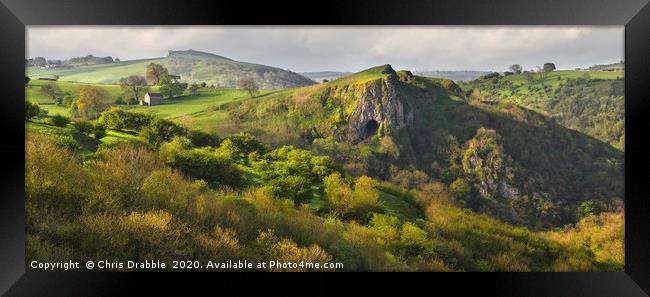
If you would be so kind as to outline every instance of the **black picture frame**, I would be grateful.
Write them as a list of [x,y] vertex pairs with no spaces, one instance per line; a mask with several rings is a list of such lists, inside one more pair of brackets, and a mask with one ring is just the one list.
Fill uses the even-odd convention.
[[[0,75],[1,126],[4,135],[0,141],[2,161],[0,224],[0,291],[9,296],[77,296],[130,295],[140,291],[149,294],[156,290],[167,290],[191,281],[193,289],[207,285],[218,293],[225,289],[259,289],[282,292],[297,284],[318,282],[313,290],[320,292],[342,293],[343,287],[339,282],[358,281],[358,277],[348,277],[344,274],[317,274],[251,274],[245,274],[141,273],[25,272],[24,185],[24,91],[25,25],[240,25],[244,24],[311,25],[614,25],[625,26],[625,58],[626,192],[625,218],[626,222],[625,273],[451,273],[419,274],[371,274],[371,281],[360,280],[356,289],[397,290],[404,294],[408,288],[433,292],[475,293],[480,296],[646,296],[650,289],[650,200],[646,196],[646,185],[650,178],[650,142],[645,128],[650,104],[650,11],[648,0],[526,0],[488,1],[455,0],[447,1],[357,1],[299,2],[190,1],[154,0],[140,1],[117,0],[105,1],[64,0],[0,0],[0,64],[3,70]],[[237,280],[246,281],[249,285],[234,285]]]

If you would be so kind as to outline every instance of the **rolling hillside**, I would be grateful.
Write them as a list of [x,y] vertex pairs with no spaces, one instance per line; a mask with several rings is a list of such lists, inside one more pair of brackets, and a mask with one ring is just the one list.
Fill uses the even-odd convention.
[[[104,125],[107,135],[99,137],[85,129],[82,118],[57,127],[49,116],[37,116],[26,122],[26,252],[29,257],[53,261],[106,257],[110,259],[190,259],[220,261],[231,259],[330,262],[344,263],[338,270],[359,271],[622,271],[624,267],[624,220],[619,198],[623,196],[622,153],[601,141],[556,124],[551,118],[509,102],[469,101],[464,90],[450,80],[421,77],[383,65],[317,85],[263,92],[253,98],[236,89],[202,88],[197,96],[186,94],[158,106],[122,106],[105,111],[94,124]],[[47,109],[49,101],[37,92],[43,81],[32,81],[26,95]],[[81,83],[56,82],[73,96]],[[119,96],[119,87],[98,84],[113,96]]]
[[527,80],[525,74],[511,75],[494,79],[478,79],[461,85],[467,94],[472,93],[472,100],[492,102],[511,102],[535,110],[552,118],[565,127],[587,134],[611,145],[624,152],[625,137],[624,116],[624,71],[554,71],[543,75],[535,73],[529,75]]
[[205,82],[216,87],[235,87],[238,79],[244,77],[254,77],[262,89],[273,89],[297,87],[315,84],[315,82],[296,73],[274,67],[237,61],[213,54],[191,50],[184,51],[170,51],[167,57],[127,61],[121,61],[117,63],[82,66],[63,69],[42,69],[28,66],[27,75],[34,79],[42,77],[52,77],[57,74],[62,81],[105,84],[115,84],[120,78],[132,75],[144,75],[146,67],[149,63],[156,63],[168,68],[171,74],[180,75],[182,81],[190,83],[200,83]]
[[[407,71],[396,72],[387,64],[324,83],[307,87],[262,92],[253,99],[237,89],[202,88],[198,97],[186,94],[158,106],[127,106],[123,108],[152,112],[189,128],[226,135],[247,131],[273,147],[292,145],[330,156],[352,176],[368,175],[383,180],[388,180],[407,188],[418,187],[433,179],[462,188],[467,184],[467,192],[459,195],[462,204],[510,222],[542,229],[577,221],[578,206],[586,200],[602,209],[615,209],[617,199],[623,198],[623,154],[608,144],[557,124],[553,118],[520,105],[530,104],[533,96],[518,96],[529,101],[515,102],[508,100],[475,100],[451,80],[415,76]],[[475,81],[465,86],[481,87],[481,94],[504,94],[501,85],[517,85],[516,92],[542,93],[525,85],[521,76],[507,76],[493,86],[491,81]],[[48,103],[50,99],[39,97],[38,86],[43,81],[34,81],[27,93],[29,99],[38,103],[51,114],[66,113],[69,109]],[[542,79],[549,85],[563,86],[557,76],[580,79],[579,74],[556,72]],[[63,88],[73,93],[80,84],[59,82]],[[119,94],[119,87],[99,84],[113,94]],[[611,72],[596,72],[600,79],[611,76]],[[609,82],[598,80],[593,84]]]
[[558,125],[552,118],[509,102],[466,102],[464,90],[450,80],[419,77],[403,71],[397,72],[385,65],[314,86],[283,91],[258,99],[239,101],[224,105],[229,115],[223,122],[215,125],[221,135],[239,131],[246,131],[273,145],[290,144],[323,152],[336,159],[353,175],[366,174],[412,187],[430,179],[440,180],[458,186],[469,185],[464,201],[465,205],[508,221],[542,229],[576,221],[577,207],[587,199],[605,209],[614,207],[623,194],[623,154],[606,143]]

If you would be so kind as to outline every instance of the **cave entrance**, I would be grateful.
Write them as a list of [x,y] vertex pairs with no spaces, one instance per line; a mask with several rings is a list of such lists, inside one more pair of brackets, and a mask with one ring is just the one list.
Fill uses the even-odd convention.
[[366,125],[365,130],[366,137],[370,137],[374,136],[377,132],[379,127],[379,123],[378,122],[374,120],[370,120]]

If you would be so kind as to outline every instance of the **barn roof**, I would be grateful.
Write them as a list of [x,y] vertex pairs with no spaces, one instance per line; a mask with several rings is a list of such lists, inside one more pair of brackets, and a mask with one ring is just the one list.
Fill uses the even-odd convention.
[[160,93],[154,93],[148,92],[147,95],[148,93],[150,97],[158,97],[162,98],[164,96]]

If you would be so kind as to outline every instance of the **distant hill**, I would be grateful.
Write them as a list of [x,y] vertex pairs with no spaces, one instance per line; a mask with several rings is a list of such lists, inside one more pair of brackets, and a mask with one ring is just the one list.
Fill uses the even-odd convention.
[[606,71],[620,71],[624,70],[625,66],[624,61],[620,61],[620,62],[609,64],[598,64],[590,67],[589,70],[595,71],[599,70]]
[[344,76],[351,74],[350,72],[346,72],[326,71],[321,71],[317,72],[301,72],[300,74],[308,78],[317,82],[321,82],[326,79],[327,80],[331,80]]
[[456,81],[470,81],[478,78],[481,76],[491,73],[490,71],[449,71],[427,70],[416,70],[412,72],[417,75],[429,77],[442,78],[448,79]]
[[181,81],[192,83],[199,83],[204,82],[209,85],[213,85],[217,87],[235,87],[237,80],[243,77],[254,77],[262,89],[278,89],[313,85],[315,82],[297,73],[269,66],[232,60],[225,57],[209,53],[192,50],[174,51],[170,50],[167,57],[115,62],[107,64],[85,65],[62,69],[43,69],[36,67],[27,67],[27,75],[32,78],[51,77],[57,74],[62,81],[70,81],[88,83],[115,84],[120,78],[132,75],[144,75],[148,64],[153,63],[160,64],[169,69],[170,74],[181,75]]

